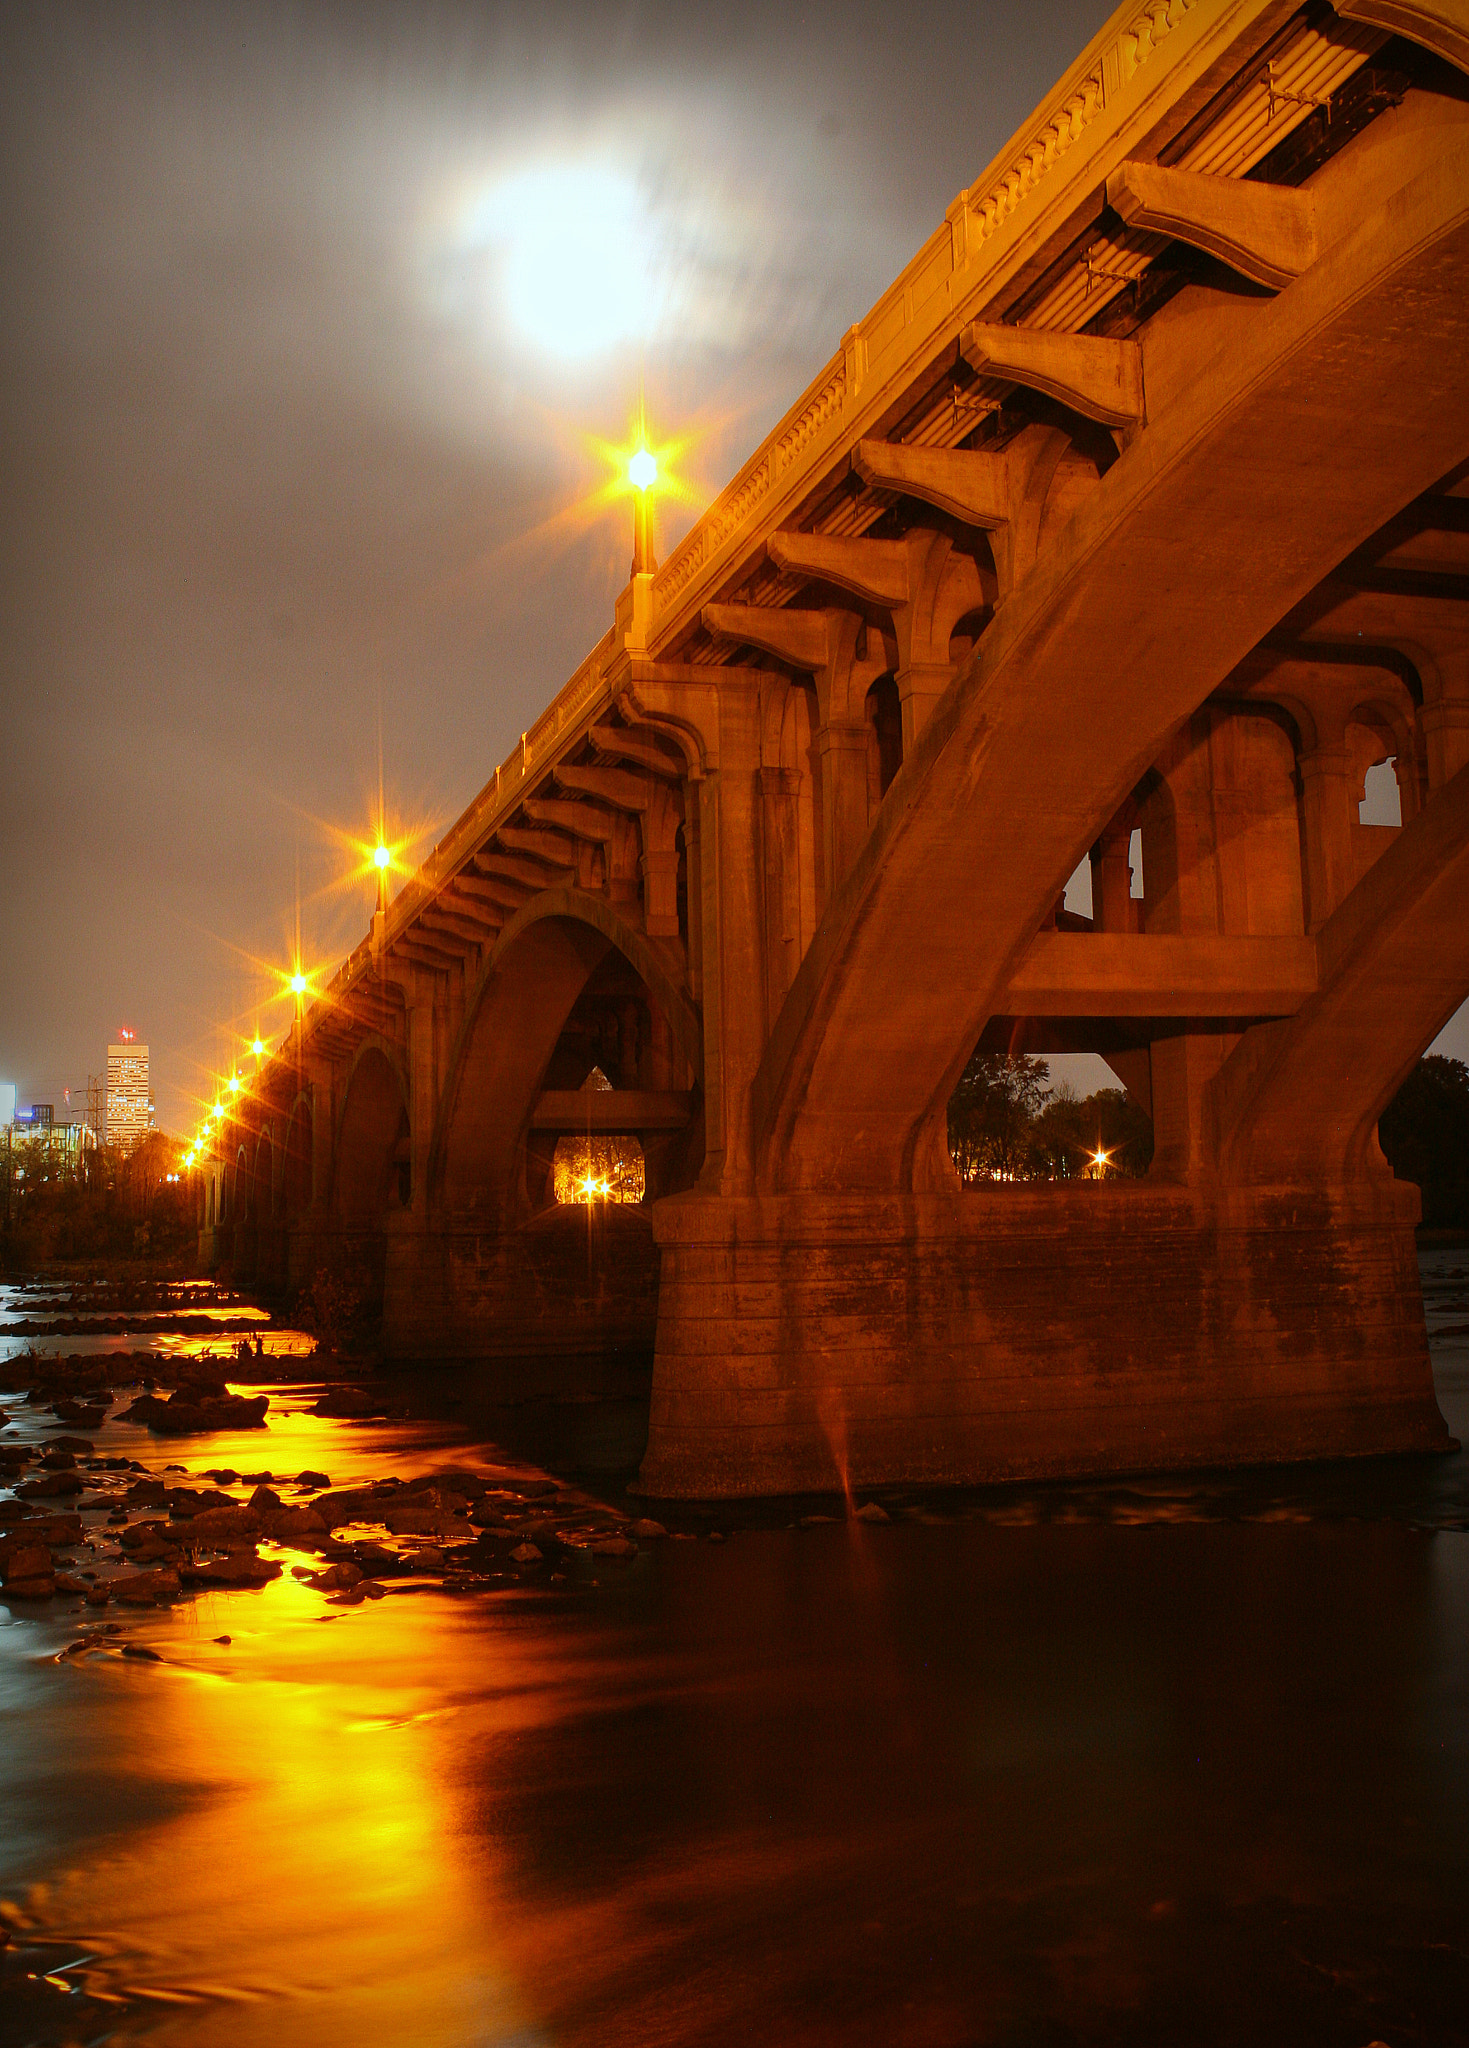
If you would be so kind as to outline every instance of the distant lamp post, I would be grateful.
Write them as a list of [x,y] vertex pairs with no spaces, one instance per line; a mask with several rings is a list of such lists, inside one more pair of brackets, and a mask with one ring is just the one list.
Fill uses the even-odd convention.
[[388,907],[389,875],[391,864],[391,852],[386,845],[379,843],[375,849],[373,856],[373,861],[377,871],[378,886],[377,909],[385,913]]
[[627,476],[634,493],[634,548],[631,571],[634,576],[653,573],[657,566],[653,548],[652,531],[652,493],[658,477],[658,466],[655,456],[644,446],[639,446],[628,462]]

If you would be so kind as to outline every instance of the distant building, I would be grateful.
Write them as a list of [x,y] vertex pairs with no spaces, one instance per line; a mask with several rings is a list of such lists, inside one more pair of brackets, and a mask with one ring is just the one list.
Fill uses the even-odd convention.
[[17,1125],[28,1124],[34,1128],[49,1127],[55,1123],[54,1104],[33,1104],[28,1108],[14,1111],[14,1121]]
[[122,1042],[107,1047],[107,1075],[105,1137],[107,1145],[128,1150],[153,1127],[153,1106],[150,1093],[149,1047],[125,1037]]
[[15,1118],[17,1089],[15,1083],[0,1083],[0,1127],[12,1124]]

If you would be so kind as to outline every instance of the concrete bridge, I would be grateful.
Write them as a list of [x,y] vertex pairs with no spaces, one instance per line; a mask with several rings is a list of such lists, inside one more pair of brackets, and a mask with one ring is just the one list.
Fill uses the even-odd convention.
[[[1376,1143],[1376,1117],[1469,990],[1469,20],[1463,0],[1151,0],[1121,8],[662,567],[632,576],[605,637],[337,974],[237,1111],[207,1184],[204,1240],[264,1283],[296,1282],[343,1244],[370,1263],[393,1356],[515,1361],[525,1383],[553,1384],[575,1355],[654,1366],[644,1485],[654,1494],[743,1494],[902,1478],[941,1481],[1446,1447],[1431,1387],[1414,1248],[1417,1191],[1394,1181]],[[1154,1121],[1156,1160],[1146,1181],[961,1189],[946,1152],[945,1104],[976,1043],[1101,1054]],[[557,1207],[551,1170],[560,1137],[588,1129],[637,1137],[648,1183],[641,1206]],[[1390,762],[1402,823],[1359,822],[1366,775]],[[1091,855],[1091,923],[1059,908],[1068,876]]]

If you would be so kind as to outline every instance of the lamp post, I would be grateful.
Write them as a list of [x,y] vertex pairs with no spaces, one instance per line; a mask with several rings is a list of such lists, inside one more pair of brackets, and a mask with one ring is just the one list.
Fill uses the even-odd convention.
[[629,460],[628,478],[634,492],[634,547],[631,570],[633,576],[653,573],[657,566],[652,537],[652,490],[657,478],[657,463],[655,457],[641,445]]

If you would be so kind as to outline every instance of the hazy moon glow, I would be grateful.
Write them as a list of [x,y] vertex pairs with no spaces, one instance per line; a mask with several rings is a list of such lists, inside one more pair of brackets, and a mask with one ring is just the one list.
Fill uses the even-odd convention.
[[538,351],[569,359],[588,357],[649,339],[665,307],[670,281],[666,275],[659,289],[657,236],[651,211],[633,173],[610,163],[591,162],[534,165],[508,176],[472,204],[464,238],[469,250],[481,249],[497,262],[500,310],[515,335]]

